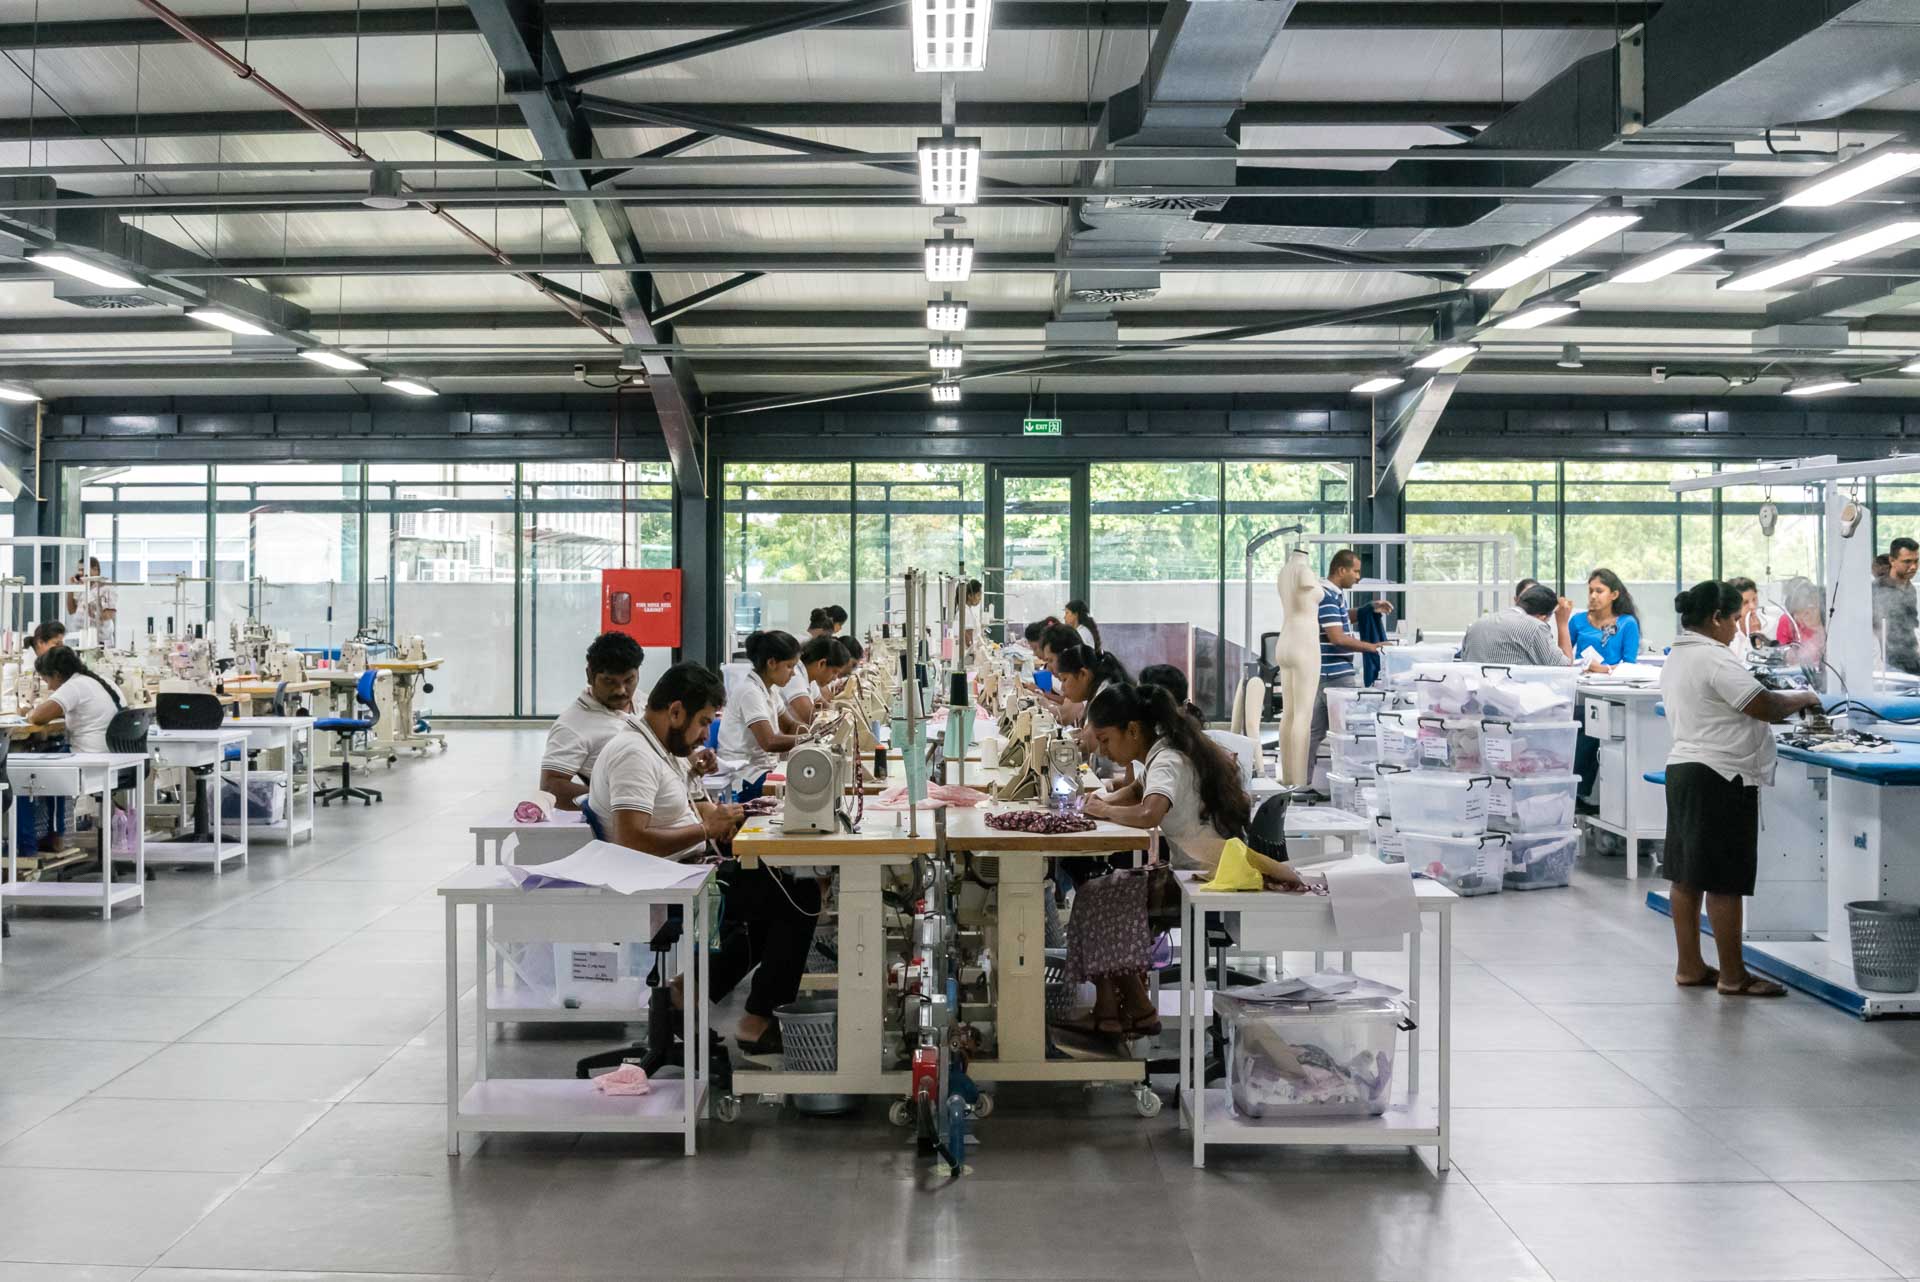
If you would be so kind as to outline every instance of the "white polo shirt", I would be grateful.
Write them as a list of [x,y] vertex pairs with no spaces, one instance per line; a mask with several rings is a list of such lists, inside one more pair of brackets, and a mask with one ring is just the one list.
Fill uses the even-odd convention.
[[1211,871],[1217,865],[1224,840],[1200,815],[1200,797],[1196,769],[1188,757],[1173,747],[1163,738],[1155,743],[1145,759],[1142,777],[1142,796],[1164,796],[1170,807],[1161,822],[1161,830],[1173,848],[1175,868],[1185,870],[1199,869]]
[[65,735],[74,752],[108,752],[107,729],[119,709],[100,681],[85,675],[76,674],[67,678],[59,689],[51,692],[47,697],[60,706],[65,724]]
[[552,771],[589,780],[596,761],[610,740],[629,724],[630,714],[608,708],[593,697],[590,691],[585,691],[556,718],[549,732],[541,765],[542,771]]
[[1696,763],[1708,765],[1728,781],[1737,776],[1748,786],[1772,783],[1776,754],[1770,725],[1741,711],[1764,690],[1754,674],[1723,645],[1700,633],[1682,629],[1675,638],[1659,679],[1672,739],[1667,764]]
[[777,730],[775,696],[757,672],[749,671],[730,694],[722,715],[718,749],[719,756],[731,760],[745,760],[748,764],[742,778],[750,783],[772,770],[777,760],[775,754],[761,747],[748,727],[763,722]]
[[[690,796],[690,787],[685,760],[672,757],[643,721],[636,720],[634,729],[616,735],[603,749],[589,790],[589,805],[611,832],[613,815],[621,810],[643,812],[650,817],[649,827],[667,829],[691,823],[698,817]],[[704,838],[670,856],[683,861],[700,856],[707,846]]]

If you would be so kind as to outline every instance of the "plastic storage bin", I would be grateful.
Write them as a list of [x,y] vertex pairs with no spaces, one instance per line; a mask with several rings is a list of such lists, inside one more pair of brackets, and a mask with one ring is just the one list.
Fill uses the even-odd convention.
[[1579,852],[1580,836],[1578,829],[1569,828],[1558,831],[1515,834],[1508,836],[1508,866],[1503,878],[1504,888],[1511,890],[1527,890],[1567,886]]
[[1226,1022],[1228,1097],[1235,1116],[1252,1119],[1312,1118],[1384,1114],[1391,1101],[1397,1036],[1408,1016],[1401,1000],[1380,996],[1354,997],[1309,1003],[1246,1002],[1223,994],[1214,997],[1214,1010]]
[[1371,729],[1379,712],[1390,705],[1390,695],[1387,690],[1379,688],[1330,687],[1326,690],[1329,730],[1335,733],[1361,733]]
[[1453,643],[1413,643],[1390,645],[1381,650],[1381,683],[1389,683],[1408,677],[1416,666],[1427,663],[1447,663],[1454,659],[1458,647]]
[[1452,718],[1476,718],[1480,716],[1480,672],[1476,665],[1449,663],[1421,663],[1414,668],[1404,688],[1409,691],[1419,712],[1424,715]]
[[1575,826],[1578,779],[1574,774],[1511,777],[1495,775],[1489,800],[1489,828],[1512,833],[1552,832]]
[[1479,720],[1456,719],[1422,716],[1418,720],[1417,765],[1421,768],[1467,773],[1478,773],[1483,769],[1482,724]]
[[1492,780],[1487,777],[1423,770],[1388,773],[1383,778],[1383,793],[1390,803],[1389,811],[1400,831],[1452,836],[1477,836],[1486,831]]
[[1375,816],[1372,836],[1376,857],[1383,863],[1400,864],[1405,862],[1405,843],[1393,820],[1387,816]]
[[1573,668],[1526,665],[1481,665],[1479,690],[1481,713],[1487,718],[1521,722],[1554,722],[1574,719],[1576,703],[1576,673]]
[[1378,744],[1378,757],[1380,765],[1412,768],[1418,764],[1418,714],[1409,709],[1383,710],[1376,716],[1375,733]]
[[1406,830],[1400,820],[1395,823],[1401,827],[1407,862],[1413,871],[1427,876],[1464,897],[1497,893],[1501,890],[1510,858],[1507,835],[1501,834],[1462,837],[1442,836]]
[[1482,755],[1485,769],[1491,772],[1511,776],[1565,775],[1573,772],[1579,723],[1571,720],[1548,723],[1522,724],[1490,720],[1484,723]]
[[1328,778],[1331,807],[1365,818],[1371,818],[1380,813],[1380,790],[1377,778],[1357,779],[1336,773],[1329,773]]
[[1375,777],[1379,761],[1378,739],[1372,734],[1328,734],[1327,739],[1331,754],[1329,774],[1338,773],[1355,779]]

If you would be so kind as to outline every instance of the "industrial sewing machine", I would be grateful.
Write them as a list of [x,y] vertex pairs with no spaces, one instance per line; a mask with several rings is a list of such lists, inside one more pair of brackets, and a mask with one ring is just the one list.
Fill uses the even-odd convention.
[[273,631],[257,618],[249,616],[234,620],[230,625],[230,642],[236,667],[240,672],[263,673],[267,655],[277,645]]

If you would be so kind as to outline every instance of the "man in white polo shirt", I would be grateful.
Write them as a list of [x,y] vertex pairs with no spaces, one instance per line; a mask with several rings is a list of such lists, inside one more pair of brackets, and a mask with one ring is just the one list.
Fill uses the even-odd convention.
[[644,652],[637,642],[623,633],[609,632],[594,639],[586,653],[587,688],[556,719],[549,732],[540,768],[539,789],[555,796],[559,809],[576,810],[588,789],[594,765],[608,742],[628,724]]

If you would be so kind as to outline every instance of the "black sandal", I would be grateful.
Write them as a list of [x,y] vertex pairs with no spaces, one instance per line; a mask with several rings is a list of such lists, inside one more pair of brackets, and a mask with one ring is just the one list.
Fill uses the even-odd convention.
[[784,1047],[778,1024],[774,1023],[769,1026],[759,1039],[750,1042],[736,1035],[735,1041],[738,1048],[743,1054],[758,1056],[771,1056],[783,1054]]

